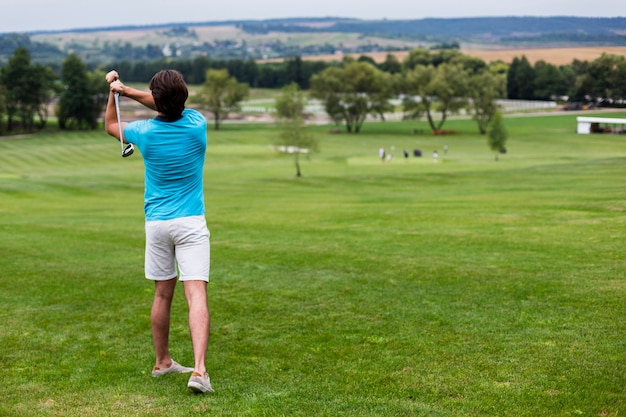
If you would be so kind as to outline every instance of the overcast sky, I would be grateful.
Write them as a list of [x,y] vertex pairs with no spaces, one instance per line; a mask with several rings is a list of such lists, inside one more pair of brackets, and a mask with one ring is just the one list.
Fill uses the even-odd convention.
[[258,20],[276,18],[305,17],[344,17],[364,19],[406,19],[499,16],[572,16],[595,17],[626,17],[626,0],[445,0],[426,1],[404,0],[232,0],[221,1],[201,0],[151,0],[147,1],[123,0],[94,1],[90,0],[2,0],[0,11],[0,33],[91,28],[125,25],[149,25],[153,24],[237,20]]

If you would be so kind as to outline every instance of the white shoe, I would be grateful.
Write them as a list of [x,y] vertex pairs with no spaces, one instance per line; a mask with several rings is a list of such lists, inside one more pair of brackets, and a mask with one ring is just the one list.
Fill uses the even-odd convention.
[[194,368],[185,367],[172,360],[172,365],[168,368],[162,369],[156,366],[152,369],[152,377],[156,377],[171,373],[184,373],[193,372]]
[[198,393],[214,392],[214,391],[211,385],[209,375],[205,371],[204,376],[197,372],[193,372],[188,382],[188,386],[193,392]]

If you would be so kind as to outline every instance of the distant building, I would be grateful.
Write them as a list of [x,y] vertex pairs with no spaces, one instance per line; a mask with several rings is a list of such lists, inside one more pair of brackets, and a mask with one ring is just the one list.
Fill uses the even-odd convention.
[[581,134],[602,133],[611,133],[622,134],[626,133],[626,119],[616,118],[585,117],[577,117],[577,133]]

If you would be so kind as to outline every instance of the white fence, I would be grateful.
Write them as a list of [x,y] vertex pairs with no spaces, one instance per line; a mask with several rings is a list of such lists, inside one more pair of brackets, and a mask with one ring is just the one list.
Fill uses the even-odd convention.
[[[520,100],[497,100],[498,105],[502,108],[502,111],[506,113],[519,112],[529,112],[545,110],[552,110],[557,108],[557,103],[554,101]],[[244,105],[241,108],[242,112],[247,113],[252,113],[271,114],[275,112],[273,100],[265,105],[248,106]],[[310,100],[307,105],[305,112],[310,114],[319,115],[325,115],[324,105],[318,100]],[[385,113],[385,120],[402,120],[403,116],[402,112]],[[402,102],[398,98],[390,101],[392,105],[399,106]],[[468,116],[468,111],[462,110],[457,115],[464,116]]]

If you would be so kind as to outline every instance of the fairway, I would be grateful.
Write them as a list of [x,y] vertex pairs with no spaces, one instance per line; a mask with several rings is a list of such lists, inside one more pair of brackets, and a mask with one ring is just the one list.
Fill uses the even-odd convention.
[[[212,326],[207,365],[216,394],[200,396],[186,390],[187,375],[149,376],[154,361],[149,316],[154,286],[143,278],[143,168],[140,151],[122,160],[118,144],[102,131],[45,134],[0,142],[0,416],[447,416],[626,416],[626,135],[577,135],[575,115],[504,118],[509,134],[506,153],[496,159],[472,120],[449,120],[444,127],[459,133],[448,137],[411,132],[427,128],[425,122],[366,123],[359,135],[329,133],[335,126],[313,126],[321,151],[301,159],[302,178],[296,178],[293,157],[277,154],[270,147],[281,133],[271,124],[225,124],[218,133],[210,129],[205,176],[206,219],[211,233],[211,275],[209,287]],[[192,364],[186,305],[180,285],[173,305],[170,343],[173,358],[183,364]],[[377,157],[380,146],[394,155],[386,164]],[[411,156],[414,149],[422,150],[422,158]]]

